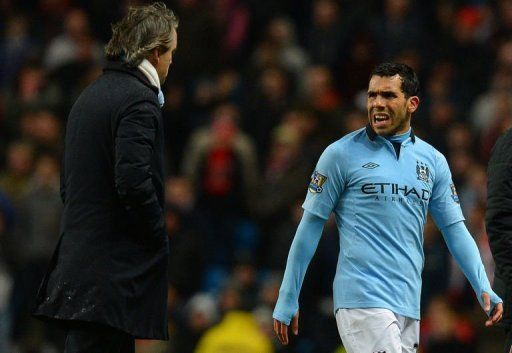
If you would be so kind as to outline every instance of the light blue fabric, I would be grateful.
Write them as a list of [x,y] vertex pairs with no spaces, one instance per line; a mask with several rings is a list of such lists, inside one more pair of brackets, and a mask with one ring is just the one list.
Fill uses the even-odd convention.
[[319,217],[305,211],[297,229],[296,234],[292,243],[288,257],[287,264],[277,304],[273,316],[276,319],[289,325],[291,319],[298,309],[298,300],[299,294],[308,265],[315,252],[323,230],[325,219]]
[[451,253],[454,257],[465,275],[468,279],[475,292],[481,306],[484,310],[484,305],[481,293],[486,292],[490,295],[491,303],[490,313],[494,306],[503,301],[492,290],[484,269],[476,243],[463,222],[461,221],[448,226],[441,229],[445,241]]
[[412,130],[410,127],[409,130],[405,133],[397,135],[388,136],[384,137],[389,141],[393,143],[403,143],[408,137],[409,139]]
[[158,94],[158,99],[160,107],[164,107],[163,106],[165,102],[164,96],[162,91],[161,90],[160,88]]
[[[310,213],[325,220],[334,212],[340,237],[340,252],[333,287],[334,308],[363,308],[376,307],[389,309],[398,314],[415,319],[420,319],[421,274],[424,260],[423,247],[423,230],[428,210],[430,211],[438,227],[442,229],[464,220],[445,157],[431,146],[411,133],[402,143],[400,157],[396,155],[391,142],[363,128],[345,136],[328,147],[320,158],[312,178],[304,204],[306,220],[311,220]],[[294,313],[303,274],[316,247],[320,235],[308,229],[319,230],[318,220],[313,227],[301,222],[291,250],[274,317],[288,324]]]

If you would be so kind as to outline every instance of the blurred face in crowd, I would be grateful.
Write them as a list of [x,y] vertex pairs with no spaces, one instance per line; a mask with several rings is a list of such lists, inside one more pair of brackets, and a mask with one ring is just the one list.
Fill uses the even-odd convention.
[[36,161],[33,177],[37,185],[45,189],[52,190],[56,190],[59,186],[59,164],[54,156],[50,155],[43,155]]
[[13,143],[8,147],[7,154],[7,167],[12,174],[16,176],[24,176],[30,173],[32,169],[33,163],[33,152],[31,148],[27,145],[22,143]]
[[323,28],[327,28],[336,23],[338,19],[339,13],[339,9],[337,3],[331,0],[317,0],[313,5],[313,21],[316,26]]
[[27,66],[29,67],[22,68],[19,74],[19,84],[18,93],[20,97],[24,100],[29,100],[33,99],[39,95],[45,82],[45,73],[42,68],[33,66]]
[[177,45],[177,33],[175,29],[173,29],[172,37],[174,38],[169,49],[162,53],[158,53],[158,50],[156,50],[154,55],[152,64],[154,65],[159,77],[160,85],[164,83],[168,74],[169,68],[172,62],[173,55],[176,49]]
[[368,116],[370,125],[377,134],[383,136],[389,136],[402,134],[408,131],[410,127],[410,121],[412,113],[416,110],[419,104],[419,97],[413,96],[407,98],[401,89],[402,81],[398,74],[394,76],[372,76],[369,83],[367,101]]
[[220,106],[216,108],[213,114],[212,127],[212,132],[214,136],[216,142],[220,145],[231,144],[238,131],[238,126],[237,121],[239,114],[238,109],[234,106],[229,104],[225,104]]
[[88,35],[89,31],[89,25],[87,15],[85,11],[79,9],[75,9],[70,12],[67,16],[65,25],[68,33],[72,38],[77,39],[83,38],[83,37]]
[[6,37],[11,38],[22,38],[26,36],[27,34],[27,23],[25,18],[20,16],[19,16],[11,18],[7,22],[7,26],[5,31],[6,33]]
[[272,40],[270,41],[279,45],[282,45],[293,42],[294,35],[294,31],[293,26],[291,22],[285,18],[280,18],[278,17],[271,22],[268,29],[268,36]]
[[388,15],[389,16],[393,18],[402,18],[406,16],[409,9],[410,4],[410,0],[387,0],[385,5],[386,11]]
[[332,75],[330,70],[325,66],[311,66],[306,72],[305,77],[305,87],[307,91],[307,94],[313,97],[317,97],[322,95],[326,92],[330,90],[332,86]]
[[277,101],[283,97],[287,95],[288,84],[287,79],[284,73],[280,70],[276,68],[267,68],[262,74],[260,78],[260,83],[262,94],[268,99],[272,101]]

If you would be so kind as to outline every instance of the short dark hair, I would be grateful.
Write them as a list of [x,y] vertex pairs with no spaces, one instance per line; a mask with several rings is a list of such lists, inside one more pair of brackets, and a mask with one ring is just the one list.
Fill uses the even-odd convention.
[[419,82],[418,78],[416,74],[412,68],[405,64],[399,63],[393,63],[385,62],[387,63],[382,63],[375,67],[371,73],[370,78],[374,76],[389,77],[394,76],[398,74],[401,80],[401,90],[404,94],[406,98],[418,95],[419,91]]

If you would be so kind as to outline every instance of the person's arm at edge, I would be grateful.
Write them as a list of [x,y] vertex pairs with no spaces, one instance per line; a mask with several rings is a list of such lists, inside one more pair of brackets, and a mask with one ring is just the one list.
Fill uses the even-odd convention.
[[[512,258],[511,254],[512,246],[512,161],[509,156],[512,152],[512,145],[508,142],[507,138],[512,132],[503,135],[496,143],[493,149],[491,157],[488,164],[487,177],[487,194],[486,227],[490,247],[495,263],[495,280],[492,286],[502,286],[506,287],[505,283],[512,283]],[[506,288],[498,288],[504,293]]]
[[491,326],[497,323],[501,318],[503,311],[502,299],[495,294],[491,287],[484,268],[476,243],[466,227],[463,220],[440,229],[450,252],[454,257],[475,292],[481,306],[490,318],[486,322],[486,326]]
[[292,321],[292,330],[296,336],[298,333],[298,299],[305,273],[318,245],[326,219],[320,217],[308,211],[305,211],[299,224],[293,241],[289,253],[283,280],[279,293],[279,297],[273,314],[274,322],[274,330],[282,344],[288,344],[288,327]]
[[61,200],[64,205],[66,197],[65,176],[65,157],[64,155],[61,159],[60,174],[60,194]]

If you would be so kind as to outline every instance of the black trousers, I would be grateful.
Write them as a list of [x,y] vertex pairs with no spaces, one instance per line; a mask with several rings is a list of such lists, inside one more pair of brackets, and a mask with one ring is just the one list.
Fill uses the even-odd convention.
[[506,331],[507,335],[505,347],[504,349],[504,353],[512,353],[512,329],[510,329]]
[[127,333],[111,327],[97,323],[74,322],[70,324],[67,330],[64,353],[135,353],[135,338]]

